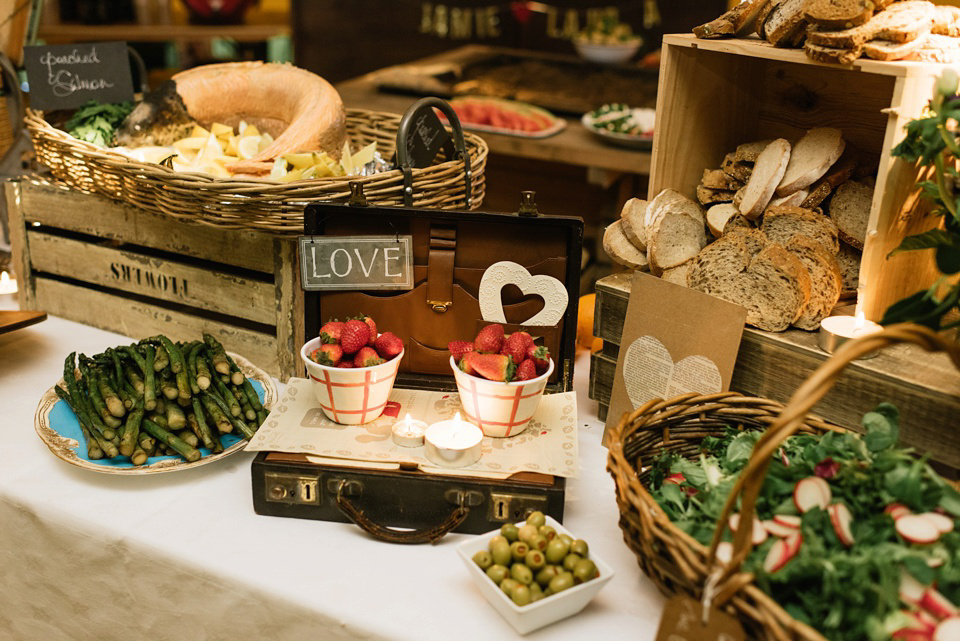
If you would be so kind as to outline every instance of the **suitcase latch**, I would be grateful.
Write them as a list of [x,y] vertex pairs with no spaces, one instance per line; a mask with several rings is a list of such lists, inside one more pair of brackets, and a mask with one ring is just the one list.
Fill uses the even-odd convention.
[[341,495],[347,497],[358,497],[362,495],[363,491],[363,486],[361,482],[353,480],[339,479],[329,479],[327,482],[327,491],[336,496]]
[[462,507],[475,507],[481,505],[484,501],[484,497],[482,493],[475,491],[466,491],[451,489],[445,493],[446,500],[452,504]]
[[453,302],[451,301],[431,300],[427,300],[427,303],[435,313],[445,313],[452,306]]

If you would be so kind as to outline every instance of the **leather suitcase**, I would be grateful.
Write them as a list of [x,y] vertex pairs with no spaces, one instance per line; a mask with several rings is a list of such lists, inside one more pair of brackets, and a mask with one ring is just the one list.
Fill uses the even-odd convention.
[[[306,291],[304,296],[305,336],[314,337],[325,320],[367,314],[404,339],[407,348],[395,387],[428,390],[456,390],[446,345],[450,340],[470,340],[485,322],[481,317],[477,293],[484,270],[498,261],[512,261],[525,266],[531,275],[547,274],[560,280],[567,288],[568,304],[560,323],[546,327],[526,327],[522,324],[543,306],[539,298],[528,296],[515,287],[505,286],[501,293],[508,332],[526,328],[540,344],[547,344],[557,365],[546,393],[568,391],[572,388],[583,227],[582,219],[538,214],[530,192],[525,192],[522,210],[514,213],[370,207],[355,198],[354,205],[312,204],[305,211],[306,236],[412,236],[414,288],[404,291]],[[254,508],[257,514],[355,523],[380,540],[410,543],[435,541],[449,531],[482,533],[524,518],[531,510],[541,510],[562,522],[565,478],[525,471],[504,480],[426,473],[417,469],[366,469],[345,463],[325,464],[310,463],[304,455],[261,451],[252,464]]]

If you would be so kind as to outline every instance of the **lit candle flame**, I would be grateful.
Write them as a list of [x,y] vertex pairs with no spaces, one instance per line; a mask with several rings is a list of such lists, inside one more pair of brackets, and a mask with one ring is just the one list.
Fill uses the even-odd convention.
[[458,411],[455,415],[454,420],[454,424],[455,426],[459,426],[461,422],[461,417],[459,412]]
[[856,313],[856,318],[854,326],[854,331],[856,332],[863,329],[865,325],[866,320],[865,315],[861,310]]
[[0,285],[6,285],[9,283],[10,279],[9,275],[7,271],[4,271],[0,272]]
[[410,414],[411,413],[407,413],[405,417],[405,423],[408,428],[412,425],[412,418]]

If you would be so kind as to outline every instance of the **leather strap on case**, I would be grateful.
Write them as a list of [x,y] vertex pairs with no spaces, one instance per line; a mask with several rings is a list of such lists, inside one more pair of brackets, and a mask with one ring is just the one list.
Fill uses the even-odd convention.
[[408,544],[435,543],[447,533],[459,526],[467,517],[470,511],[469,507],[462,505],[455,507],[448,516],[438,524],[417,530],[398,530],[376,523],[366,516],[363,510],[358,507],[348,498],[343,490],[345,485],[342,481],[337,489],[336,504],[344,515],[374,537],[385,542]]
[[428,258],[426,302],[435,313],[444,313],[453,303],[453,285],[456,250],[456,227],[448,226],[431,225]]

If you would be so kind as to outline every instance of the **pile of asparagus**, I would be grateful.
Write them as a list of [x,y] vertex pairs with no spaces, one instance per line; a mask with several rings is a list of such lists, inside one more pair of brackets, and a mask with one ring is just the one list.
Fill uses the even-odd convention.
[[90,459],[126,457],[135,465],[143,465],[150,456],[178,455],[190,463],[201,458],[200,445],[214,453],[223,451],[220,435],[234,432],[246,439],[251,438],[267,416],[255,389],[223,347],[213,336],[204,333],[202,342],[176,343],[162,335],[145,339],[136,344],[109,349],[91,358],[71,352],[63,364],[66,389],[56,385],[56,392],[71,408],[77,417],[86,441],[87,454]]

